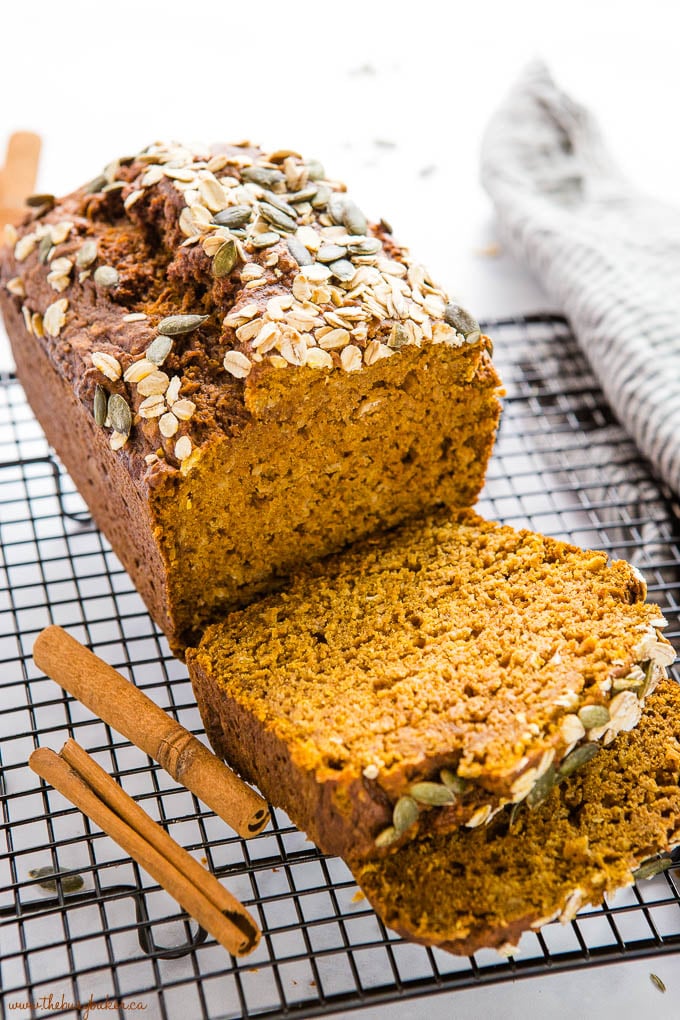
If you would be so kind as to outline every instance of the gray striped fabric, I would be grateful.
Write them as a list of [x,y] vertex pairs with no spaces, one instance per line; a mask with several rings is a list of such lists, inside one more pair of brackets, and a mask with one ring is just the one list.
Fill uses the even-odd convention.
[[482,181],[493,200],[505,239],[519,256],[525,259],[569,320],[616,415],[659,474],[676,493],[680,493],[680,212],[636,191],[617,171],[606,151],[592,116],[557,88],[543,64],[532,65],[488,125],[482,147]]

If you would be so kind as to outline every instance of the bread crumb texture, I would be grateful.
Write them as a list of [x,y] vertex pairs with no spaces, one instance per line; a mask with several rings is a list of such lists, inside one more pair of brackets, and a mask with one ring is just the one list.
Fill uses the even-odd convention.
[[628,564],[526,531],[497,526],[467,511],[414,521],[299,573],[286,591],[264,599],[209,629],[188,662],[209,733],[216,746],[329,851],[358,856],[389,849],[425,830],[488,824],[503,804],[542,799],[555,777],[564,775],[638,721],[645,696],[652,691],[675,654],[658,629],[665,624],[657,608],[644,602],[644,586]]
[[637,729],[621,734],[586,765],[555,788],[535,811],[523,806],[513,819],[506,809],[485,829],[427,836],[413,841],[383,860],[354,867],[355,877],[385,924],[410,939],[466,955],[485,947],[507,951],[517,944],[522,933],[556,919],[569,922],[583,904],[600,904],[606,894],[633,883],[632,872],[647,858],[680,843],[680,686],[672,679],[664,679],[650,699]]

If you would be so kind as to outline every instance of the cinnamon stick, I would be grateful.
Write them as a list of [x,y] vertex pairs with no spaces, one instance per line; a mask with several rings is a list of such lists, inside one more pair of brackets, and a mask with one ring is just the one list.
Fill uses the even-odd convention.
[[16,132],[9,139],[4,167],[0,171],[0,226],[5,223],[20,223],[27,211],[24,201],[34,190],[41,144],[40,137],[32,132]]
[[197,862],[136,804],[114,780],[74,741],[68,740],[60,755],[47,748],[37,748],[28,759],[30,768],[48,782],[112,838],[178,902],[180,906],[234,956],[243,956],[252,951],[260,940],[260,931],[251,915],[217,880]]
[[34,644],[33,657],[37,667],[102,719],[157,761],[174,779],[193,793],[245,839],[262,831],[269,819],[268,807],[263,798],[240,779],[200,741],[115,670],[59,627],[52,625],[39,634]]

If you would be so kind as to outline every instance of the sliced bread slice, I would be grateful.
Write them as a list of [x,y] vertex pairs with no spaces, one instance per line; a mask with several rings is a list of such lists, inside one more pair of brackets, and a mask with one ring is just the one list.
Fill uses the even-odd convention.
[[286,591],[267,597],[210,628],[187,659],[206,730],[214,748],[288,814],[323,850],[357,859],[392,851],[417,834],[486,824],[505,803],[539,799],[547,778],[638,722],[644,699],[675,655],[657,629],[665,624],[657,607],[644,603],[645,583],[630,565],[537,534],[499,526],[466,511],[412,521],[299,573]]

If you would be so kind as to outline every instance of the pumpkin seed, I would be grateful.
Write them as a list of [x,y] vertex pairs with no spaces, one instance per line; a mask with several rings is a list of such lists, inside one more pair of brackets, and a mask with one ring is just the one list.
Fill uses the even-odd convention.
[[80,874],[71,874],[60,871],[51,866],[44,866],[39,868],[29,870],[28,874],[31,879],[39,880],[38,883],[41,888],[51,892],[57,893],[59,886],[64,894],[76,892],[83,888],[84,880]]
[[232,240],[228,240],[218,251],[213,260],[212,265],[213,275],[219,279],[224,277],[230,274],[239,260],[239,254],[236,242]]
[[286,232],[293,233],[297,230],[297,225],[296,220],[282,212],[267,202],[261,202],[259,205],[260,214],[267,222],[280,229]]
[[93,407],[94,418],[97,426],[103,426],[107,416],[107,393],[101,385],[96,384],[95,389]]
[[345,210],[343,216],[342,222],[350,234],[359,235],[365,235],[368,229],[368,225],[366,217],[356,204],[348,200],[345,204]]
[[670,854],[658,855],[645,861],[632,873],[635,881],[644,880],[649,880],[659,874],[664,872],[674,866],[673,860]]
[[392,328],[387,343],[390,348],[395,349],[399,349],[403,346],[409,343],[409,334],[405,327],[400,323],[395,323]]
[[250,167],[244,167],[241,172],[242,179],[259,185],[264,188],[271,189],[272,187],[285,181],[285,176],[281,171],[273,169],[254,166]]
[[107,265],[103,265],[96,269],[93,276],[94,282],[101,287],[110,288],[116,287],[119,283],[120,279],[118,271],[113,266]]
[[288,193],[286,197],[289,202],[297,204],[298,203],[312,200],[317,194],[319,188],[315,185],[310,185],[296,192]]
[[257,249],[270,247],[279,242],[280,236],[273,232],[266,232],[261,234],[251,236],[249,240],[253,247]]
[[399,838],[399,834],[394,826],[388,826],[375,838],[375,846],[379,848],[383,848],[388,846],[395,842]]
[[661,978],[656,974],[650,971],[650,979],[652,983],[660,992],[664,993],[666,992],[666,988],[665,984]]
[[53,243],[51,235],[49,233],[44,236],[41,239],[38,246],[38,256],[41,264],[45,264],[53,247]]
[[434,782],[423,781],[413,784],[409,789],[409,793],[413,799],[420,803],[432,806],[440,806],[454,803],[456,798],[452,791],[445,785]]
[[610,720],[610,714],[606,707],[602,705],[586,705],[581,708],[578,713],[579,718],[586,730],[606,725]]
[[286,201],[283,197],[279,196],[268,190],[264,189],[263,194],[263,200],[267,203],[293,219],[296,219],[298,214],[296,209]]
[[530,791],[526,798],[526,802],[530,809],[534,809],[546,799],[553,787],[558,781],[558,775],[556,769],[551,765],[536,782]]
[[76,257],[76,265],[83,270],[93,264],[97,257],[98,250],[97,241],[90,239],[85,241],[80,248]]
[[331,188],[324,184],[318,186],[315,197],[311,199],[311,204],[314,209],[322,209],[327,206],[332,194]]
[[414,824],[418,817],[419,811],[416,801],[410,796],[404,795],[399,798],[394,806],[393,815],[393,824],[398,836],[407,830],[410,826]]
[[299,266],[312,265],[315,261],[305,246],[295,237],[291,237],[287,239],[287,245],[290,253]]
[[334,276],[342,282],[348,282],[352,280],[356,271],[356,267],[347,259],[339,259],[330,263],[329,266]]
[[162,365],[173,347],[173,341],[170,336],[161,334],[150,344],[146,351],[146,359],[150,362],[157,366]]
[[306,161],[305,165],[307,170],[309,179],[314,181],[325,179],[325,169],[323,165],[320,161],[313,159]]
[[45,193],[46,194],[35,194],[28,196],[25,200],[26,205],[32,208],[44,208],[46,211],[54,206],[56,200],[54,195]]
[[558,772],[561,778],[569,776],[588,762],[600,751],[600,745],[594,742],[590,742],[581,745],[572,750],[564,759],[559,767]]
[[113,394],[109,396],[107,410],[107,415],[115,431],[125,436],[129,435],[132,424],[132,414],[129,406],[125,399],[119,394]]
[[463,335],[468,343],[474,343],[478,341],[481,335],[480,326],[476,319],[468,312],[456,304],[450,303],[445,306],[444,313],[444,319],[447,324],[451,326],[459,333]]
[[348,242],[347,247],[351,255],[366,255],[377,254],[382,248],[382,244],[377,238],[369,237],[364,237],[359,240]]
[[344,259],[347,254],[347,250],[345,247],[335,244],[324,244],[319,249],[317,253],[317,260],[323,263],[330,263],[340,259]]
[[[167,336],[173,336],[188,333],[199,327],[210,316],[204,315],[174,315],[163,318],[156,328],[159,334]],[[161,362],[155,362],[157,365]]]
[[221,226],[229,228],[238,228],[243,226],[249,222],[253,214],[253,207],[246,205],[236,205],[219,212],[213,217],[213,222]]
[[461,795],[465,793],[469,786],[468,781],[458,775],[449,768],[442,768],[440,771],[440,779],[444,785],[456,794]]
[[328,202],[328,211],[331,218],[337,225],[343,225],[343,218],[346,200],[344,194],[332,193]]
[[650,688],[653,679],[655,662],[650,659],[644,668],[645,676],[644,681],[639,691],[637,692],[638,696],[641,700],[645,698]]

